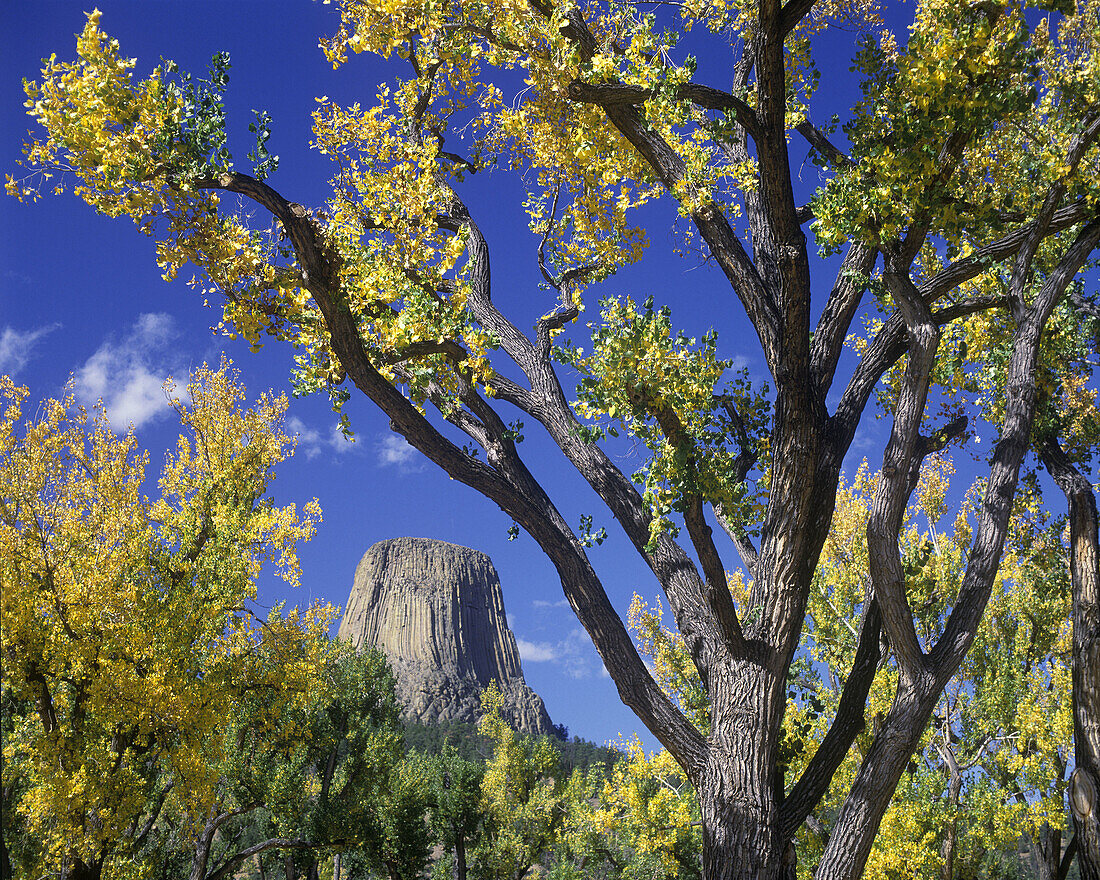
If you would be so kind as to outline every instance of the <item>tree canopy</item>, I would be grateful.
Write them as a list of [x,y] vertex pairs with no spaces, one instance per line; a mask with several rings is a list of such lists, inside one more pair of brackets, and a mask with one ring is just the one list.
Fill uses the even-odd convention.
[[18,822],[35,845],[24,865],[59,867],[75,876],[99,876],[105,864],[141,864],[135,857],[165,809],[177,813],[184,838],[197,834],[216,797],[225,745],[220,736],[226,720],[243,711],[242,698],[251,693],[259,699],[247,722],[261,727],[309,701],[328,650],[326,633],[335,610],[323,604],[257,617],[248,604],[265,561],[293,585],[300,577],[295,544],[310,537],[321,515],[317,505],[277,507],[265,495],[274,467],[292,451],[280,422],[286,399],[265,396],[252,408],[243,407],[244,391],[225,363],[219,372],[201,366],[183,389],[169,389],[185,432],[164,464],[155,501],[143,495],[148,455],[139,451],[133,434],[117,437],[101,411],[90,414],[68,397],[47,402],[38,417],[20,426],[25,390],[0,377],[0,578],[2,589],[5,823]]
[[[227,58],[216,56],[206,81],[166,63],[142,78],[91,13],[71,63],[50,58],[38,81],[27,83],[28,108],[41,127],[8,191],[21,199],[66,186],[104,214],[129,217],[154,238],[166,278],[193,262],[205,295],[222,301],[225,327],[256,345],[270,338],[294,343],[298,392],[326,390],[339,407],[354,387],[376,403],[406,440],[443,470],[495,502],[543,548],[622,697],[677,762],[699,798],[704,878],[792,876],[798,828],[811,821],[855,743],[859,760],[829,821],[815,876],[827,880],[861,874],[890,801],[951,681],[978,637],[1004,559],[1022,472],[1039,456],[1071,501],[1076,793],[1095,791],[1100,750],[1098,595],[1095,501],[1083,473],[1092,467],[1096,304],[1080,282],[1100,238],[1100,8],[1096,1],[920,0],[907,33],[889,31],[871,0],[556,3],[551,0],[336,0],[339,22],[321,46],[335,67],[366,51],[393,61],[394,78],[348,107],[320,98],[313,145],[334,162],[330,202],[310,210],[278,190],[266,116],[257,117],[251,174],[232,165],[222,104]],[[866,554],[853,656],[825,733],[797,778],[785,778],[787,691],[841,496],[841,466],[876,395],[892,428],[865,517]],[[652,676],[601,585],[591,516],[570,528],[552,482],[535,479],[521,450],[518,417],[541,426],[565,466],[583,477],[655,577],[706,699],[679,706]],[[730,351],[707,327],[677,328],[674,311],[635,297],[605,298],[585,340],[577,321],[599,284],[646,253],[641,208],[660,199],[675,204],[686,250],[701,250],[723,276],[752,327],[767,375],[738,373]],[[463,192],[467,175],[492,171],[521,178],[545,307],[530,333],[512,318],[526,292],[494,289],[489,242]],[[967,443],[968,425],[985,417],[997,434],[972,505],[934,564],[908,543],[904,517],[930,455]],[[864,83],[839,129],[819,118],[820,53],[843,38]],[[1081,808],[1074,813],[1086,877],[1100,871],[1100,817]],[[800,199],[793,144],[803,142],[822,169],[817,193]],[[864,735],[875,673],[887,652],[896,671],[883,709]],[[623,473],[613,451],[624,432],[646,450],[639,473]],[[844,254],[834,280],[826,282],[815,252]]]

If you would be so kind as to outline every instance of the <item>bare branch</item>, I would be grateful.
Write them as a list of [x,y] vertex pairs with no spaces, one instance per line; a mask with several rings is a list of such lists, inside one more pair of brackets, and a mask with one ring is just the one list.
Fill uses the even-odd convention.
[[304,839],[296,838],[272,838],[244,849],[228,860],[216,870],[206,876],[204,880],[221,880],[226,877],[244,860],[254,855],[273,849],[309,849],[316,848],[320,845]]
[[817,325],[811,344],[811,367],[816,386],[825,393],[831,385],[845,340],[870,278],[878,253],[876,247],[855,241],[850,246],[838,273],[828,300]]
[[[697,495],[685,496],[684,520],[702,567],[706,582],[706,602],[718,623],[724,640],[731,654],[739,656],[745,651],[744,636],[732,598],[721,559],[713,542],[712,530],[705,520],[701,498]],[[654,414],[666,438],[685,455],[692,469],[695,465],[695,446],[678,416],[669,406],[657,408]]]
[[381,365],[392,365],[406,362],[415,358],[436,354],[445,354],[454,362],[458,363],[467,360],[470,355],[456,341],[446,339],[441,341],[430,340],[412,343],[399,352],[387,356],[381,359]]
[[[697,731],[654,682],[572,532],[533,478],[528,489],[538,488],[538,494],[523,491],[490,464],[476,460],[448,440],[374,367],[359,335],[358,323],[341,291],[337,260],[306,208],[291,204],[269,186],[245,175],[228,174],[204,183],[205,187],[227,189],[249,197],[270,210],[286,227],[305,281],[325,321],[332,349],[355,385],[391,419],[391,427],[451,477],[475,488],[498,505],[536,539],[558,570],[565,593],[613,677],[622,698],[690,774],[698,774],[705,762],[706,744]],[[554,387],[559,407],[569,410],[549,364],[540,360],[531,342],[496,310],[489,297],[488,247],[461,204],[456,201],[449,224],[469,230],[471,305],[480,323],[493,331],[526,371],[540,380],[548,394]],[[691,562],[685,557],[669,566],[656,565],[663,573],[663,584],[682,576],[690,579]],[[555,439],[566,448],[569,428],[561,421]],[[539,410],[538,397],[527,397],[533,412],[548,420],[550,413]],[[616,469],[619,478],[635,491]],[[670,595],[678,595],[675,583]]]
[[[971,254],[954,262],[921,285],[919,289],[923,298],[930,303],[985,271],[991,265],[1013,256],[1018,252],[1037,225],[1034,221],[976,250]],[[1054,212],[1047,230],[1048,235],[1065,230],[1089,218],[1089,208],[1082,200]]]
[[856,163],[833,144],[829,140],[825,134],[808,120],[804,120],[794,128],[808,141],[810,145],[836,169],[847,167],[855,167]]
[[[885,323],[871,343],[849,381],[831,420],[831,433],[836,455],[842,458],[852,439],[862,413],[876,384],[906,350],[905,325],[900,315],[896,312]],[[1022,247],[1034,224],[1029,224],[955,262],[919,287],[918,292],[926,302],[933,303],[968,280],[982,273],[992,264],[1012,256]],[[936,313],[937,323],[941,325],[971,312],[1008,302],[1002,297],[969,300],[946,308]],[[1048,229],[1048,234],[1054,234],[1077,224],[1089,216],[1089,210],[1082,201],[1055,212]]]

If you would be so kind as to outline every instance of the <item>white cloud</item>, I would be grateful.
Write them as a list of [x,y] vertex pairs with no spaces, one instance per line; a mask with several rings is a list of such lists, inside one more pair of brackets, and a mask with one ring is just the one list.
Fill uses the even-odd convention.
[[574,679],[585,679],[591,677],[595,671],[603,668],[586,633],[579,627],[574,629],[562,640],[555,642],[530,642],[517,638],[517,643],[522,661],[531,663],[548,662],[556,663],[567,676]]
[[114,431],[124,433],[131,424],[137,428],[167,413],[171,407],[162,388],[171,370],[166,364],[171,356],[167,346],[176,336],[173,317],[163,313],[149,313],[140,316],[129,333],[124,338],[105,341],[75,374],[75,388],[77,399],[89,406],[102,399]]
[[560,655],[553,644],[545,642],[534,643],[521,639],[516,639],[522,662],[549,662],[558,660]]
[[333,424],[327,433],[318,430],[309,426],[298,417],[292,415],[286,419],[287,432],[297,435],[297,450],[305,455],[308,460],[312,460],[322,453],[341,454],[352,452],[359,448],[355,440],[345,437],[338,422]]
[[533,607],[542,609],[553,608],[569,608],[570,606],[568,600],[564,599],[552,602],[550,601],[537,599],[532,601]]
[[402,472],[413,472],[421,469],[417,451],[401,437],[393,434],[383,437],[377,446],[377,459],[379,467],[395,467]]
[[33,330],[21,332],[9,326],[5,326],[0,334],[0,374],[6,374],[13,377],[20,372],[31,358],[34,348],[40,339],[61,326],[58,322]]

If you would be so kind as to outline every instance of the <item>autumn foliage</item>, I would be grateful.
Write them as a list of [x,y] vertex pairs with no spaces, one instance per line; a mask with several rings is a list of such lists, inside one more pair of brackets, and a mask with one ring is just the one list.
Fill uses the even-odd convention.
[[[1059,832],[1059,787],[1028,775],[1068,772],[1065,706],[1029,704],[1009,719],[1005,702],[1024,688],[1063,686],[1070,643],[1075,784],[1096,789],[1100,772],[1100,574],[1094,490],[1095,392],[1082,377],[1094,368],[1099,308],[1081,283],[1100,239],[1100,7],[1095,0],[920,0],[906,34],[886,28],[880,5],[866,0],[689,0],[674,4],[532,0],[338,0],[339,20],[321,47],[335,67],[366,51],[394,65],[395,77],[346,107],[319,97],[312,145],[333,161],[329,202],[312,211],[275,189],[267,117],[258,117],[251,174],[231,164],[222,103],[227,59],[216,55],[206,81],[164,64],[141,78],[91,13],[71,63],[52,58],[25,91],[38,128],[7,191],[21,200],[67,186],[99,212],[128,217],[153,238],[166,278],[194,263],[201,291],[221,304],[225,329],[257,346],[270,338],[294,344],[296,390],[327,392],[338,409],[356,388],[427,458],[505,511],[542,548],[624,699],[680,768],[698,800],[702,875],[708,880],[787,880],[811,862],[819,880],[913,867],[915,854],[891,863],[874,841],[902,825],[890,797],[930,797],[931,776],[911,767],[917,754],[946,778],[1027,786],[1019,823]],[[761,375],[738,374],[710,326],[684,332],[642,292],[604,298],[596,318],[591,289],[647,254],[640,208],[661,199],[673,208],[683,251],[704,253],[750,326]],[[514,415],[543,428],[560,466],[584,479],[662,590],[676,630],[669,635],[634,609],[656,661],[648,667],[602,585],[592,514],[570,527],[555,483],[534,478]],[[544,304],[532,330],[509,311],[529,293],[494,286],[489,242],[463,189],[468,174],[515,174],[527,193],[515,212],[531,229],[530,261]],[[897,833],[938,840],[940,853],[920,869],[949,871],[973,854],[963,817],[978,816],[1001,836],[1007,827],[977,789],[948,784],[945,809]],[[822,119],[818,62],[842,38],[862,83],[843,120]],[[935,458],[978,443],[977,426],[996,437],[958,516],[946,516],[942,486],[951,467]],[[841,469],[876,402],[891,425],[880,467],[845,480]],[[1037,462],[1053,476],[1069,504],[1069,545],[1054,538]],[[1074,818],[1085,876],[1100,876],[1100,814]],[[1063,632],[1066,592],[1035,555],[1068,546],[1071,631]],[[799,148],[821,169],[812,195],[799,182]],[[635,439],[641,467],[624,473],[615,439]],[[844,252],[830,285],[818,257]],[[1040,612],[1027,624],[1017,618],[1022,603]],[[251,205],[275,219],[256,223]],[[720,69],[720,88],[701,81]]]
[[112,877],[122,875],[162,810],[174,812],[185,836],[197,834],[215,800],[221,772],[226,720],[240,713],[244,694],[264,694],[263,708],[248,720],[260,729],[311,701],[326,652],[333,608],[322,605],[255,616],[256,579],[265,564],[294,586],[300,575],[295,546],[312,535],[321,513],[313,501],[302,510],[274,505],[266,493],[274,468],[292,452],[292,440],[281,428],[286,398],[264,397],[249,409],[232,370],[224,363],[219,371],[201,366],[183,388],[167,387],[185,432],[164,462],[153,501],[146,497],[148,454],[140,451],[133,433],[116,436],[101,409],[88,413],[69,397],[45,402],[34,419],[22,424],[25,390],[2,378],[3,412],[0,424],[0,581],[2,585],[5,813],[12,808],[38,851],[25,854],[38,869],[113,866]]

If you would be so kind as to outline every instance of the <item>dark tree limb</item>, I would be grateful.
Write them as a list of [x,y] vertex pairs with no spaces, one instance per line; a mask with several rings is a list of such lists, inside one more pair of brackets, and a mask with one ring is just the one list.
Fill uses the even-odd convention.
[[1035,369],[1042,332],[1055,306],[1072,280],[1100,241],[1100,219],[1094,219],[1082,228],[1056,268],[1051,272],[1032,305],[1026,320],[1016,331],[1006,384],[1005,422],[995,450],[978,525],[968,558],[960,593],[939,640],[929,654],[939,678],[957,667],[969,646],[984,608],[1000,557],[1020,464],[1026,450],[1035,408]]
[[1057,876],[1057,880],[1066,880],[1068,873],[1078,849],[1078,840],[1075,832],[1060,859]]
[[[712,530],[706,522],[701,498],[697,495],[687,495],[684,499],[685,504],[684,517],[686,527],[702,566],[706,581],[706,602],[721,628],[722,636],[731,655],[736,657],[745,654],[744,636],[730,592],[723,563],[713,542]],[[657,409],[656,418],[667,439],[684,454],[694,468],[695,449],[694,444],[677,415],[669,406]],[[700,667],[700,673],[705,676],[706,671]]]
[[[1094,796],[1100,789],[1100,537],[1096,498],[1090,482],[1078,469],[1053,436],[1040,441],[1039,452],[1042,462],[1066,497],[1069,515],[1070,539],[1070,572],[1072,588],[1073,661],[1072,665],[1075,774],[1090,778],[1093,801],[1091,812],[1077,809],[1072,810],[1076,832],[1074,839],[1082,878],[1089,880],[1100,877],[1100,800]],[[1074,779],[1078,786],[1084,788],[1086,784]]]
[[868,694],[881,658],[882,617],[874,597],[867,601],[860,627],[853,665],[843,688],[834,720],[811,760],[782,804],[780,833],[785,838],[793,837],[798,828],[809,816],[827,790],[837,769],[843,761],[856,737],[865,727],[864,713]]
[[317,849],[319,845],[304,839],[296,838],[271,838],[241,851],[227,861],[216,870],[205,876],[204,880],[223,880],[244,860],[254,855],[274,849],[286,850],[299,849]]
[[883,459],[882,476],[873,500],[867,526],[868,556],[875,597],[882,612],[884,626],[904,676],[918,677],[923,670],[924,654],[918,639],[906,593],[905,578],[900,556],[899,540],[905,509],[916,485],[924,455],[919,431],[923,418],[941,333],[929,306],[922,298],[909,277],[905,257],[892,252],[887,257],[887,270],[883,277],[906,324],[909,338],[908,357],[894,412],[893,428]]
[[1026,450],[1035,411],[1035,369],[1043,330],[1058,300],[1100,239],[1100,218],[1083,227],[1034,300],[1025,319],[1014,335],[1006,385],[1005,419],[995,451],[958,598],[940,638],[923,659],[920,668],[902,676],[893,704],[860,768],[839,815],[818,870],[818,880],[854,880],[862,870],[889,799],[944,686],[962,660],[973,639],[990,592],[1002,552],[1021,462]]
[[169,794],[174,786],[174,780],[170,780],[168,783],[158,794],[148,817],[140,832],[134,837],[132,846],[135,851],[139,849],[144,843],[160,815]]
[[[718,264],[733,286],[757,332],[770,368],[774,371],[778,366],[778,336],[781,320],[773,298],[726,217],[717,206],[709,203],[692,211],[691,217]],[[681,157],[648,125],[635,103],[601,104],[610,122],[628,139],[668,190],[673,191],[686,175],[686,169]],[[597,43],[579,9],[574,6],[567,14],[561,32],[575,43],[582,61],[589,61],[598,51]],[[532,5],[542,14],[551,17],[546,4],[532,1]]]
[[[289,202],[268,185],[242,174],[225,174],[203,186],[232,191],[250,198],[272,212],[286,228],[308,288],[323,316],[333,349],[354,384],[386,413],[394,430],[452,477],[475,488],[496,503],[537,540],[558,571],[566,595],[616,683],[623,700],[689,773],[702,766],[707,748],[701,736],[652,679],[577,540],[544,493],[525,495],[497,469],[466,454],[438,432],[414,406],[378,372],[359,336],[358,325],[339,287],[338,258],[327,244],[307,209]],[[502,317],[491,326],[498,313],[488,300],[488,273],[487,246],[482,252],[473,241],[471,279],[484,312],[477,317],[516,351],[535,357],[532,343]],[[678,570],[689,583],[693,567],[686,556],[665,570],[666,581]],[[558,435],[568,432],[564,425],[559,425]],[[568,410],[563,394],[560,403]]]
[[811,367],[815,384],[824,394],[831,385],[844,343],[867,286],[879,252],[875,247],[859,242],[855,242],[850,245],[816,329],[811,345]]
[[[693,655],[701,662],[713,649],[715,643],[737,638],[738,629],[713,617],[712,606],[723,601],[697,572],[692,561],[675,541],[663,534],[651,543],[649,528],[652,514],[637,490],[597,445],[582,441],[579,425],[549,359],[549,322],[540,322],[534,344],[492,306],[489,288],[489,250],[478,227],[456,196],[451,215],[465,227],[472,266],[468,303],[476,318],[499,335],[504,349],[531,382],[531,391],[504,397],[540,422],[577,470],[606,503],[666,593],[678,627]],[[542,492],[532,478],[529,492]]]
[[803,120],[795,128],[819,154],[829,162],[836,170],[855,167],[856,163],[831,142],[825,134],[808,120]]
[[[830,436],[836,455],[842,458],[851,441],[862,414],[877,382],[906,350],[904,321],[896,312],[885,323],[871,343],[850,379],[830,421]],[[1032,223],[1010,233],[966,257],[956,261],[919,287],[918,292],[925,301],[932,304],[965,282],[987,270],[991,264],[1015,255],[1036,226]],[[1048,235],[1063,231],[1089,218],[1089,210],[1082,201],[1055,212],[1048,229]],[[969,306],[946,307],[937,314],[951,321],[966,314]],[[981,309],[981,300],[970,301]],[[819,325],[818,334],[824,329]]]
[[[752,468],[756,465],[758,458],[743,421],[732,399],[727,395],[721,395],[718,400],[733,424],[739,447],[739,453],[733,464],[731,479],[736,482],[744,482]],[[728,511],[720,504],[714,507],[715,517],[735,546],[742,560],[745,569],[751,578],[755,579],[759,555],[758,551],[742,524],[735,522]]]
[[780,28],[781,32],[784,37],[810,12],[816,0],[788,0],[781,11]]
[[[1022,247],[1038,224],[1033,221],[976,250],[966,257],[957,260],[919,286],[921,294],[929,303],[933,302],[985,271],[993,264],[1014,256]],[[1089,218],[1089,209],[1082,200],[1055,211],[1047,228],[1048,235],[1065,230]]]

